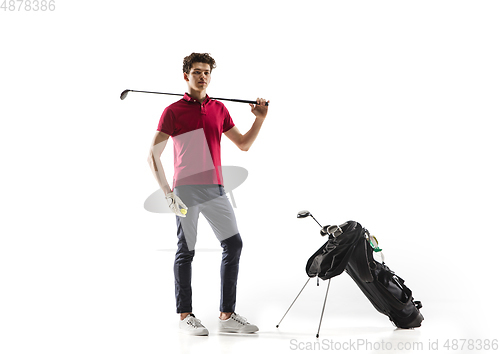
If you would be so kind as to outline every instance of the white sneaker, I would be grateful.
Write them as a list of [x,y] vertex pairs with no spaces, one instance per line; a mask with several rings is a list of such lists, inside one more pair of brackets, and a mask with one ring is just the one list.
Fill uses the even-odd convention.
[[184,333],[197,336],[204,336],[209,334],[208,330],[202,325],[200,320],[195,317],[194,314],[189,314],[184,320],[180,320],[179,325],[180,330]]
[[253,333],[258,331],[260,329],[256,325],[250,324],[247,319],[235,313],[232,313],[230,318],[226,320],[219,319],[219,332],[240,333]]

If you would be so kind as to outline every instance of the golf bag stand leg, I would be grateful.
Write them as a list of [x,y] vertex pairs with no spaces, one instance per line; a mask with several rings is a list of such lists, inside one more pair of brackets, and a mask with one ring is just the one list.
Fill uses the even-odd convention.
[[296,297],[286,312],[282,318],[276,326],[276,328],[279,328],[280,323],[282,322],[284,318],[287,314],[291,308],[302,292],[307,284],[310,280],[312,278],[308,278],[308,279]]
[[319,338],[319,334],[321,326],[323,316],[326,304],[328,294],[330,285],[331,278],[330,277],[328,284],[325,296],[325,298],[323,306],[321,315],[319,324],[318,331],[316,335],[316,338]]

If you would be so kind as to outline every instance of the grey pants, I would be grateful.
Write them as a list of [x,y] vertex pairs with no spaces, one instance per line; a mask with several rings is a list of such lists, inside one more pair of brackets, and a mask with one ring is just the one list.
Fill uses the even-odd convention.
[[239,234],[233,209],[225,193],[223,186],[217,185],[183,185],[175,188],[174,193],[179,196],[189,209],[186,218],[176,217],[177,225],[178,247],[174,263],[175,289],[177,313],[192,312],[191,265],[194,256],[197,236],[197,229],[199,214],[202,213],[212,228],[223,249],[220,272],[221,280],[221,291],[220,312],[234,312],[236,300],[236,289],[242,242]]

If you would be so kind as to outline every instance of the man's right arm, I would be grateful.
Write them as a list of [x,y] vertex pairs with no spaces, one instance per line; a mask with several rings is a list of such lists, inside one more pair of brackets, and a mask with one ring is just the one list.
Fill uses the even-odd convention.
[[161,155],[164,150],[168,140],[169,135],[160,131],[157,131],[154,137],[148,156],[147,160],[158,183],[160,187],[166,195],[172,191],[166,179],[164,170],[160,159]]

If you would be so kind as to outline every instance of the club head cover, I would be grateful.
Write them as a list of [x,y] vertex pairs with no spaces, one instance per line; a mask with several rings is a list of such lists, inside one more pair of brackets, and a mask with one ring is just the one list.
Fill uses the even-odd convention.
[[330,234],[333,234],[335,238],[336,237],[340,236],[343,232],[343,231],[339,226],[335,225],[330,225],[332,226],[328,226],[326,231]]
[[325,225],[320,231],[321,236],[325,236],[330,234],[328,232],[327,230],[330,225]]

